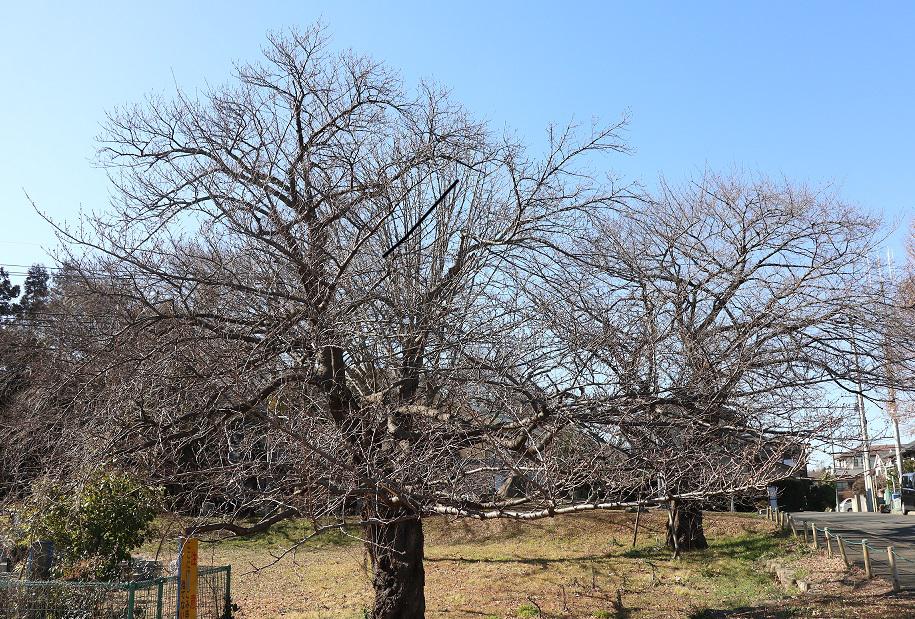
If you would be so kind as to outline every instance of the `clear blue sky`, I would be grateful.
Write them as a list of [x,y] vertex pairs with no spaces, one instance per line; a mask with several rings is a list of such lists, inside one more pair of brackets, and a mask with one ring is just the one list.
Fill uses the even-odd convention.
[[[336,47],[367,53],[399,69],[409,84],[424,76],[449,86],[466,106],[498,127],[509,127],[535,144],[542,143],[543,130],[550,121],[614,119],[627,110],[632,116],[627,136],[635,154],[616,158],[615,170],[626,178],[651,183],[660,173],[674,180],[704,168],[741,168],[816,183],[832,183],[846,199],[882,213],[906,227],[915,205],[910,188],[915,169],[915,3],[805,2],[594,2],[590,3],[454,2],[33,2],[6,2],[0,13],[0,210],[0,264],[27,264],[44,259],[43,246],[54,242],[49,229],[30,209],[24,189],[54,218],[74,220],[79,209],[104,209],[108,192],[103,172],[93,167],[94,141],[106,109],[141,98],[147,92],[222,82],[229,77],[232,60],[256,60],[266,31],[324,19]],[[892,241],[898,253],[903,232]]]
[[618,3],[198,2],[29,2],[7,2],[0,18],[0,64],[4,84],[0,98],[0,263],[26,264],[43,258],[42,244],[51,242],[50,230],[30,211],[23,189],[54,217],[73,219],[79,208],[103,209],[108,191],[103,173],[91,165],[95,139],[106,108],[139,99],[144,93],[225,81],[233,60],[256,59],[267,30],[325,20],[336,46],[370,54],[400,70],[408,83],[425,76],[449,86],[472,111],[537,143],[549,121],[613,119],[628,109],[632,120],[627,136],[636,153],[616,159],[616,170],[625,177],[650,182],[662,173],[673,180],[705,168],[742,168],[818,183],[833,182],[843,197],[907,223],[915,205],[909,187],[915,167],[915,3],[788,2]]

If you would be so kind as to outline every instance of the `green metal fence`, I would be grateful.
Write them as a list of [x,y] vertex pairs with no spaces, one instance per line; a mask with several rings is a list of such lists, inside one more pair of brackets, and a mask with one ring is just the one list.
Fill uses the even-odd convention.
[[[177,613],[178,595],[178,577],[172,576],[143,581],[118,583],[47,581],[28,581],[0,578],[0,619],[174,619]],[[199,567],[197,619],[232,619],[231,589],[231,567]]]

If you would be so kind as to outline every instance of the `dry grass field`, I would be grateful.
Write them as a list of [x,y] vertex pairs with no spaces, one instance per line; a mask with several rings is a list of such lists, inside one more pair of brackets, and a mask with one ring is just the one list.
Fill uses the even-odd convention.
[[[668,617],[688,616],[707,608],[733,608],[757,604],[781,593],[770,577],[759,570],[758,560],[784,553],[786,541],[771,536],[771,525],[762,519],[739,515],[709,514],[705,523],[712,548],[674,562],[662,547],[665,512],[653,512],[642,515],[637,549],[631,547],[635,514],[607,513],[580,515],[522,524],[509,521],[450,521],[437,517],[426,521],[426,587],[428,618],[501,619],[542,616],[547,617]],[[208,563],[233,565],[233,591],[242,619],[323,619],[330,618],[361,619],[372,598],[365,556],[359,540],[341,532],[316,538],[283,555],[306,531],[303,523],[289,523],[268,534],[245,540],[229,540],[203,546],[202,553]]]
[[[642,514],[637,548],[631,548],[635,514],[614,512],[571,516],[522,524],[509,521],[482,522],[436,518],[425,521],[427,618],[434,619],[625,618],[638,619],[677,617],[708,619],[719,617],[767,618],[808,617],[915,617],[913,599],[887,596],[887,585],[879,581],[865,582],[861,573],[845,572],[836,561],[830,561],[786,537],[778,537],[772,524],[756,516],[706,513],[706,530],[711,546],[707,551],[691,553],[674,562],[662,544],[665,512]],[[233,596],[239,607],[238,619],[362,619],[371,603],[371,587],[362,545],[357,538],[340,532],[316,538],[287,552],[308,530],[306,524],[293,521],[255,538],[226,540],[201,546],[202,562],[233,565]],[[807,596],[783,589],[763,567],[771,557],[781,557],[814,587]]]

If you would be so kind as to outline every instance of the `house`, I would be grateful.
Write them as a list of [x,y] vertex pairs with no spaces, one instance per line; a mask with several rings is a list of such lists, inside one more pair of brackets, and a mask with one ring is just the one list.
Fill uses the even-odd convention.
[[777,458],[776,470],[780,471],[785,477],[778,482],[770,485],[766,488],[768,504],[775,509],[781,505],[779,498],[784,492],[787,483],[797,483],[797,480],[809,480],[808,472],[807,453],[808,446],[803,444],[785,445],[774,441],[767,451],[773,457]]
[[[887,469],[895,468],[896,464],[896,453],[894,448],[890,454],[882,460],[883,466],[881,469],[876,470],[876,473],[885,477]],[[909,460],[915,458],[915,440],[911,441],[911,442],[902,444],[900,451],[903,461]]]
[[[854,493],[852,487],[857,479],[862,478],[865,471],[864,452],[863,447],[839,453],[834,455],[834,464],[831,468],[830,473],[835,480],[838,501],[853,497]],[[878,481],[878,487],[885,485],[887,471],[895,467],[896,452],[894,444],[878,444],[870,446],[869,451],[870,460],[866,469],[870,471]],[[915,441],[903,447],[903,457],[906,457],[906,449],[911,450],[915,455]]]

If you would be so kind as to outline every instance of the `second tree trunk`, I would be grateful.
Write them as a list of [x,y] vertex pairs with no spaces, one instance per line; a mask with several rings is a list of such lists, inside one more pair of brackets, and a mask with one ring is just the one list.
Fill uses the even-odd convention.
[[669,508],[669,517],[666,540],[667,546],[677,554],[684,551],[704,549],[709,546],[704,535],[702,511],[698,503],[673,500]]

